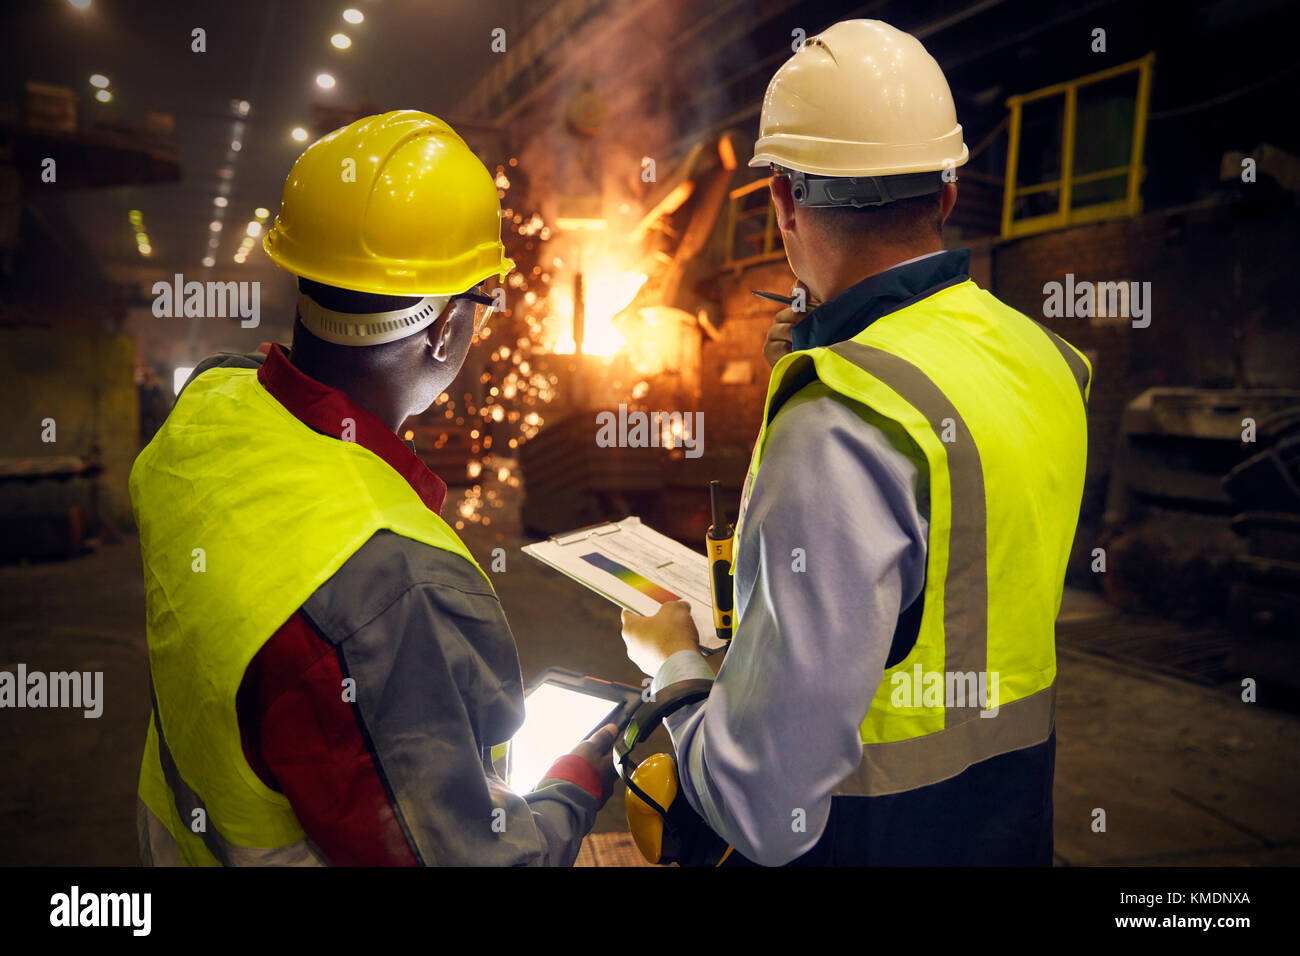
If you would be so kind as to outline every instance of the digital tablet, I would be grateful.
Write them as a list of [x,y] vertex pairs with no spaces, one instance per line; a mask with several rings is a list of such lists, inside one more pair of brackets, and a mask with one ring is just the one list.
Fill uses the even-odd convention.
[[531,791],[554,762],[605,724],[613,723],[623,728],[641,701],[642,688],[608,681],[553,667],[544,672],[525,694],[525,722],[510,742],[507,781],[512,789],[521,794]]

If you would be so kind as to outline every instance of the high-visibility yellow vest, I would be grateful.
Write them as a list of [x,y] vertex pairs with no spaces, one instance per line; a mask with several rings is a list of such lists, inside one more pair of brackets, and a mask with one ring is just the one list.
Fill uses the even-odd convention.
[[792,394],[815,380],[906,430],[928,464],[929,510],[928,552],[923,611],[914,647],[901,662],[885,670],[880,687],[862,689],[871,702],[861,728],[863,760],[835,793],[870,796],[911,790],[950,778],[975,763],[1047,740],[1053,725],[1056,670],[1054,628],[1081,503],[1086,459],[1086,408],[1092,368],[1084,356],[1058,336],[1003,303],[968,279],[881,317],[847,342],[790,353],[775,366],[738,520],[738,535],[751,486],[764,456],[772,419]]
[[302,854],[304,833],[286,797],[264,786],[244,757],[234,701],[247,665],[276,630],[377,531],[385,529],[475,562],[459,538],[390,465],[358,444],[319,434],[297,419],[264,389],[253,370],[217,368],[205,372],[187,386],[161,430],[137,458],[129,480],[143,557],[149,653],[155,702],[139,782],[139,796],[175,838],[184,864],[287,862]]

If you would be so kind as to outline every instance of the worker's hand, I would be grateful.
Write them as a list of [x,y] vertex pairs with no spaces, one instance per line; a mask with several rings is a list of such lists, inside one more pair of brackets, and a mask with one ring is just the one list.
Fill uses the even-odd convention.
[[764,357],[769,365],[774,367],[779,360],[793,350],[792,337],[792,328],[801,322],[814,307],[811,294],[800,280],[791,294],[796,294],[795,290],[803,289],[807,304],[801,312],[789,306],[777,313],[769,330],[764,347]]
[[599,772],[602,784],[601,807],[607,801],[612,792],[617,775],[613,762],[613,747],[619,731],[615,724],[607,724],[590,737],[575,747],[570,753],[583,758]]
[[681,649],[699,651],[698,634],[690,610],[690,604],[684,601],[672,601],[663,603],[654,616],[647,617],[628,610],[622,611],[622,632],[629,658],[647,675],[654,676],[667,658]]

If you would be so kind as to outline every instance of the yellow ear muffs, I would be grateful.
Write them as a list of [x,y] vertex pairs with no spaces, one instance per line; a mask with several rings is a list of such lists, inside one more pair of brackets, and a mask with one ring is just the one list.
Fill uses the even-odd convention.
[[681,682],[664,688],[636,710],[614,747],[614,765],[626,784],[625,809],[634,841],[648,861],[660,864],[715,865],[725,858],[730,849],[680,795],[675,757],[669,754],[656,754],[639,763],[632,759],[631,751],[655,730],[665,716],[684,706],[708,698],[713,681],[696,679]]
[[[665,818],[658,810],[651,807],[629,787],[625,792],[625,810],[633,839],[645,858],[652,863],[668,862],[663,860]],[[633,772],[631,778],[635,785],[663,809],[670,808],[678,793],[676,761],[671,755],[660,752],[641,762]]]

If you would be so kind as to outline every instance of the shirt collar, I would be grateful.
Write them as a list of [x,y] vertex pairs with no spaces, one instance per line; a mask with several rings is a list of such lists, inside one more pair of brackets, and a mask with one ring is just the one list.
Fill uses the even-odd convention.
[[277,343],[271,345],[257,375],[260,384],[297,419],[315,431],[331,437],[339,437],[343,420],[349,418],[355,422],[355,442],[378,456],[406,480],[428,508],[436,514],[441,511],[447,492],[447,485],[419,459],[410,443],[405,442],[376,417],[355,403],[343,392],[309,377],[293,365],[283,347]]
[[828,346],[854,337],[877,319],[900,308],[912,300],[927,296],[946,286],[968,279],[970,254],[968,248],[927,254],[907,260],[884,271],[868,277],[816,308],[791,330],[794,350]]

